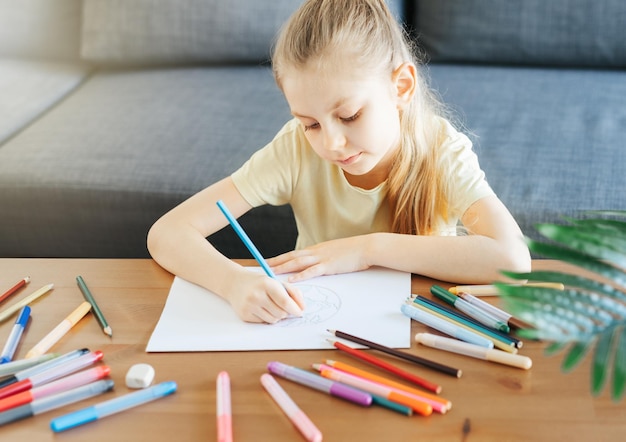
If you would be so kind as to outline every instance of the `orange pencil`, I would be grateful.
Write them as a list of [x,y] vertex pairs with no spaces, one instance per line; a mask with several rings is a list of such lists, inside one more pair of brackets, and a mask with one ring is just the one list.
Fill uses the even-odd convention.
[[418,397],[429,402],[433,408],[433,410],[443,413],[452,407],[452,403],[448,400],[436,395],[412,388],[386,378],[355,367],[345,363],[331,360],[326,360],[325,363],[329,366],[348,373],[391,387]]
[[345,352],[357,358],[370,363],[376,366],[386,370],[391,373],[395,374],[418,385],[427,390],[436,393],[441,393],[442,389],[440,385],[435,384],[409,372],[403,370],[385,361],[358,349],[351,347],[340,342],[328,339],[336,348]]

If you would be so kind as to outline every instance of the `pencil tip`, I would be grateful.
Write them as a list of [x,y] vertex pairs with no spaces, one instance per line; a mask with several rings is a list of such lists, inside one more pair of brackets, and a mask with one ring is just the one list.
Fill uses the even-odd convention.
[[112,331],[111,327],[105,327],[103,330],[105,334],[106,334],[110,337],[112,337]]
[[335,330],[331,329],[327,329],[328,332],[334,335],[335,334]]

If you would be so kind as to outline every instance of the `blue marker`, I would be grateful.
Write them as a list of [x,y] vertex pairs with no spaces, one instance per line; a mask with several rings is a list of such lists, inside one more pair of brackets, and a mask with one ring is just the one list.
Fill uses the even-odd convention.
[[234,216],[230,212],[223,202],[222,200],[217,201],[217,205],[229,222],[236,233],[268,276],[276,280],[276,276],[259,251],[245,232]]
[[97,420],[119,412],[123,411],[169,395],[175,392],[177,388],[176,382],[172,381],[166,381],[148,388],[124,395],[59,417],[54,419],[50,423],[51,429],[55,432],[59,432]]
[[17,346],[25,328],[30,316],[31,308],[27,305],[22,308],[12,329],[0,357],[0,365],[11,361],[15,353]]
[[400,309],[404,315],[432,328],[456,338],[473,344],[488,348],[493,348],[494,346],[493,342],[488,339],[442,319],[432,314],[428,313],[408,304],[403,304]]

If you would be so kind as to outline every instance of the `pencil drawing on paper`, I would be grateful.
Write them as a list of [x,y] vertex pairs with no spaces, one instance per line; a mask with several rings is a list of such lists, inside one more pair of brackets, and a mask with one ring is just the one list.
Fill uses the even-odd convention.
[[295,327],[313,325],[323,323],[337,314],[341,308],[342,304],[341,299],[337,293],[329,288],[322,286],[306,284],[298,284],[305,300],[306,306],[303,317],[292,317],[284,319],[274,325],[284,327]]

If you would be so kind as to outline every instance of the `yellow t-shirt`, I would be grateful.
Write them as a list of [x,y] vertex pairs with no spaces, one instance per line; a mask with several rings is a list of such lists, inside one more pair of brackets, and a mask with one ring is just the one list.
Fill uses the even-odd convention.
[[[266,204],[276,205],[291,204],[298,229],[297,250],[328,240],[390,230],[391,218],[387,197],[386,181],[373,189],[366,190],[350,185],[339,167],[320,158],[310,146],[298,121],[294,119],[287,122],[271,142],[257,152],[239,169],[231,175],[237,189],[251,206],[256,207]],[[471,204],[484,197],[493,194],[479,165],[470,140],[445,121],[448,135],[441,146],[440,162],[444,173],[451,178],[449,201],[450,210],[448,223],[440,223],[440,234],[455,234],[458,220]]]

